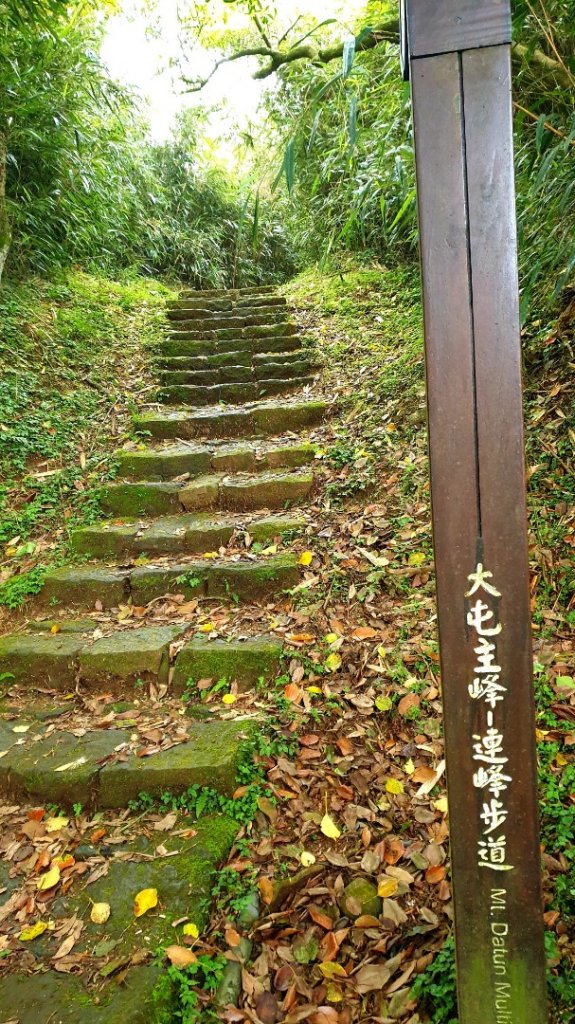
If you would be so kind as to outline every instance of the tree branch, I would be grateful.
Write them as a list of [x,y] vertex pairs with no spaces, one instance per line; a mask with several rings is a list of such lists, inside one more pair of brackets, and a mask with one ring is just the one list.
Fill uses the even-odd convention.
[[[307,59],[318,65],[324,65],[343,56],[344,42],[322,48],[315,46],[313,42],[305,43],[301,42],[285,50],[262,46],[242,49],[217,61],[211,71],[204,79],[194,80],[184,77],[184,81],[188,87],[187,92],[200,92],[223,64],[254,56],[264,58],[264,64],[252,75],[255,80],[267,79],[282,67],[301,60]],[[563,88],[572,88],[572,79],[570,73],[561,63],[539,50],[532,50],[521,43],[513,43],[512,52],[514,56],[535,66],[541,74],[553,77],[557,85]],[[399,44],[399,37],[397,19],[393,18],[361,35],[356,41],[356,51],[361,52],[373,49],[383,42]]]

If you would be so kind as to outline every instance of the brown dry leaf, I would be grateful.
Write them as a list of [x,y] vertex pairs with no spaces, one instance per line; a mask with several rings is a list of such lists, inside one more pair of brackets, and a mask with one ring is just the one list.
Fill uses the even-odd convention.
[[373,638],[377,636],[377,631],[371,627],[363,626],[364,627],[359,627],[353,630],[351,634],[352,638],[361,640],[365,639],[369,639]]
[[271,992],[263,992],[256,999],[255,1007],[257,1015],[262,1024],[275,1024],[283,1015],[279,1009],[276,998]]
[[178,945],[173,945],[166,947],[165,954],[173,965],[178,968],[184,968],[197,961],[197,957],[191,949]]
[[445,878],[446,872],[445,866],[441,865],[431,866],[426,870],[425,875],[426,881],[432,884],[436,884],[440,882]]
[[229,947],[234,948],[238,946],[241,941],[241,937],[237,931],[233,927],[228,925],[225,930],[225,939]]
[[413,693],[407,693],[400,701],[398,705],[398,713],[404,716],[413,708],[419,708],[421,701],[420,695]]
[[274,893],[274,889],[273,882],[268,877],[264,876],[259,879],[257,884],[263,901],[268,906],[272,901]]
[[386,985],[390,978],[391,974],[389,969],[383,964],[372,964],[361,968],[354,977],[356,988],[359,994],[364,994],[371,991],[379,991]]

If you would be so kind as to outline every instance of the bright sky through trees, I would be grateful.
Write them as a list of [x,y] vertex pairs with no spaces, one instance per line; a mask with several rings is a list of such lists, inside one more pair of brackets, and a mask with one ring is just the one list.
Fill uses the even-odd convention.
[[[103,56],[113,76],[135,87],[148,102],[152,134],[155,139],[162,140],[167,136],[176,114],[183,106],[199,104],[219,109],[212,122],[225,134],[235,125],[242,126],[255,115],[261,95],[273,80],[254,82],[251,75],[256,66],[256,61],[247,59],[222,68],[200,95],[184,95],[176,66],[169,66],[181,56],[181,47],[176,0],[160,0],[157,11],[157,30],[149,32],[149,19],[142,13],[141,4],[131,0],[127,0],[122,6],[122,12],[110,21],[103,49]],[[282,18],[289,24],[299,15],[310,15],[318,21],[328,18],[337,18],[341,23],[341,35],[352,29],[354,20],[365,5],[361,0],[280,0]],[[192,57],[193,74],[207,73],[214,62],[214,52],[196,45]],[[239,14],[227,8],[228,27],[240,26],[246,20]]]

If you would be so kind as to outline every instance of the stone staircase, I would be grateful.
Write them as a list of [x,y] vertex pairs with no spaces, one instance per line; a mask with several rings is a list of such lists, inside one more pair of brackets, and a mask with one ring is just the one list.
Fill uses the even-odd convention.
[[[0,640],[0,668],[11,689],[0,719],[0,792],[6,799],[69,809],[80,804],[91,813],[125,807],[143,791],[153,799],[168,791],[177,795],[198,784],[232,795],[243,748],[257,726],[257,719],[224,714],[197,721],[187,715],[170,724],[169,744],[159,737],[149,756],[141,756],[142,739],[131,731],[130,708],[145,708],[148,691],[153,709],[161,705],[158,694],[173,702],[195,682],[225,679],[241,691],[276,677],[283,648],[278,637],[243,627],[234,633],[234,611],[253,606],[255,624],[261,602],[276,602],[301,581],[302,569],[288,540],[306,527],[305,504],[313,490],[314,437],[328,412],[326,401],[311,397],[319,363],[290,318],[285,300],[269,287],[220,292],[185,292],[168,306],[169,332],[157,355],[158,402],[133,418],[136,439],[118,453],[118,477],[102,490],[102,509],[108,520],[74,531],[70,545],[78,562],[48,572],[34,619]],[[152,1021],[145,1001],[157,984],[158,969],[138,966],[139,980],[94,1001],[74,978],[10,975],[0,983],[0,1004],[17,1007],[20,1024],[35,1024],[48,998],[61,1024],[97,1021]],[[215,867],[231,844],[234,828],[226,818],[208,824],[199,821],[191,831],[201,837],[169,860],[180,902],[182,885],[199,921]],[[120,719],[79,726],[66,702],[77,696],[84,704],[100,700],[102,709],[120,696],[126,704],[127,725]],[[198,630],[197,612],[229,607],[230,630],[213,638]],[[104,930],[124,948],[134,922],[111,919]],[[173,929],[150,919],[155,942],[177,941]],[[110,864],[109,874],[135,889],[124,861]],[[159,603],[177,613],[158,623],[147,612]],[[0,876],[0,922],[3,885],[11,893],[17,870]],[[186,908],[170,906],[167,894],[162,907],[169,921],[181,916]],[[85,950],[101,935],[88,920]],[[24,728],[15,736],[16,707]],[[124,997],[131,985],[135,994],[131,1002]],[[187,622],[185,608],[197,615]]]

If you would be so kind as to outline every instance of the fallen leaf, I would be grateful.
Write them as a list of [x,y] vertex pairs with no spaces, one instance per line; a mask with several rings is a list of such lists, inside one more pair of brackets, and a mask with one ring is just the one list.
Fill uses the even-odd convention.
[[316,858],[314,854],[310,852],[303,851],[300,856],[300,861],[303,867],[310,867],[316,862]]
[[313,553],[309,551],[305,551],[300,554],[299,560],[299,564],[303,566],[309,566],[313,559]]
[[386,898],[394,895],[397,891],[399,887],[399,883],[397,879],[384,877],[378,882],[378,895],[383,898]]
[[321,821],[320,827],[323,834],[332,839],[337,840],[341,836],[341,832],[329,814],[325,814]]
[[31,941],[44,933],[48,928],[48,924],[42,921],[35,922],[37,923],[26,928],[20,933],[19,938],[22,941]]
[[158,900],[158,896],[157,889],[153,888],[149,888],[140,891],[135,897],[134,906],[134,915],[139,918],[150,910],[157,906]]
[[165,954],[173,965],[178,968],[183,968],[197,962],[197,957],[192,950],[182,946],[176,945],[172,945],[165,948]]
[[69,825],[69,818],[62,816],[48,818],[43,822],[47,833],[51,833],[59,831]]
[[324,977],[331,980],[336,977],[342,977],[347,978],[347,973],[343,967],[339,963],[328,961],[319,964],[319,969]]
[[103,924],[110,918],[111,908],[109,904],[105,902],[101,902],[99,903],[94,903],[91,909],[90,917],[92,922],[99,925]]
[[187,922],[183,927],[183,933],[185,936],[189,936],[196,940],[199,936],[199,929],[197,925],[192,922]]
[[55,865],[38,879],[37,884],[37,889],[40,891],[45,891],[55,887],[58,883],[61,876],[59,867]]
[[325,661],[325,666],[329,672],[335,672],[341,667],[342,661],[341,657],[338,653],[332,652],[334,653],[329,654]]

